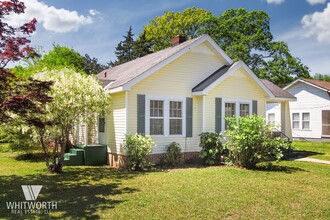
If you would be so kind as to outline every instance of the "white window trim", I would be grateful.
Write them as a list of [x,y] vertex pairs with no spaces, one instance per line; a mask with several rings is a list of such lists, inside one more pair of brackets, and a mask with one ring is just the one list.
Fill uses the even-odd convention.
[[[164,134],[162,135],[151,135],[153,137],[169,137],[167,136],[174,137],[185,137],[186,131],[186,98],[184,97],[164,96],[152,96],[146,95],[145,112],[146,117],[145,118],[145,127],[146,125],[145,131],[147,135],[150,135],[150,102],[152,100],[156,100],[163,101],[164,103],[164,116],[163,114],[164,122]],[[169,125],[170,117],[170,101],[175,101],[182,102],[182,134],[176,134],[170,135],[170,123]]]
[[[307,111],[295,111],[291,113],[291,126],[292,130],[299,131],[309,131],[313,130],[311,128],[311,112]],[[308,113],[309,115],[309,129],[303,129],[303,121],[302,114],[304,113]],[[299,114],[299,128],[295,129],[293,127],[293,114]]]
[[237,114],[240,114],[240,104],[249,104],[249,115],[252,115],[252,100],[246,99],[236,99],[226,98],[222,98],[222,123],[222,131],[226,130],[225,129],[225,119],[224,121],[225,113],[225,103],[235,103],[235,113],[237,117]]

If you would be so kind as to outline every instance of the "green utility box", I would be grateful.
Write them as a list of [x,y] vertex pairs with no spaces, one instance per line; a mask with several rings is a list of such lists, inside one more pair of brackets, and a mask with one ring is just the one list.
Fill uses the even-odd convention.
[[103,165],[107,164],[107,145],[97,144],[93,144],[95,145],[80,145],[79,148],[83,149],[85,152],[84,157],[85,165],[95,166],[93,165]]

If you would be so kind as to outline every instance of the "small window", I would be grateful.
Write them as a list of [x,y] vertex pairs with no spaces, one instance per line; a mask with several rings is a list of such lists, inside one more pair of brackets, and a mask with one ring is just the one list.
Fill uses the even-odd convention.
[[305,130],[309,130],[310,128],[310,113],[302,113],[302,129]]
[[269,113],[268,116],[267,120],[269,124],[275,124],[275,113]]
[[299,113],[293,113],[292,116],[292,129],[295,129],[296,130],[300,128]]
[[250,107],[250,105],[248,104],[240,104],[240,116],[244,116],[243,117],[250,115],[249,111]]
[[106,132],[105,131],[105,118],[104,117],[100,117],[99,120],[98,131],[102,133]]
[[161,100],[150,100],[150,134],[153,135],[163,135],[164,133],[164,102]]
[[182,133],[182,102],[176,101],[170,101],[170,110],[169,108],[170,114],[170,135],[181,135]]

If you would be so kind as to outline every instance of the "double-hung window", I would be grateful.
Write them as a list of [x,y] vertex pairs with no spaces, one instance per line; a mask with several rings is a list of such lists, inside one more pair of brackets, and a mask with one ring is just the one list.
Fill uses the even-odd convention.
[[302,129],[305,130],[309,130],[310,128],[310,113],[302,113]]
[[292,116],[292,129],[296,130],[300,129],[300,114],[298,113],[293,113]]
[[164,101],[162,100],[150,100],[150,134],[153,135],[163,135],[164,133]]
[[184,122],[185,124],[185,105],[183,100],[174,98],[173,99],[169,98],[152,98],[148,100],[149,104],[149,109],[146,111],[149,111],[149,117],[147,120],[147,134],[149,128],[149,135],[164,135],[166,136],[171,135],[183,135],[185,131]]
[[[225,117],[241,116],[243,117],[247,116],[251,114],[251,108],[250,110],[251,105],[248,101],[244,102],[246,101],[241,102],[239,101],[225,101],[224,104],[224,113]],[[227,122],[225,120],[224,124],[226,130],[227,128]]]
[[310,113],[303,112],[302,114],[301,112],[301,116],[300,118],[300,113],[292,113],[292,129],[297,130],[310,130]]
[[170,101],[169,116],[169,134],[172,135],[181,135],[182,133],[182,102],[178,101]]
[[250,115],[250,105],[246,103],[240,103],[240,116],[244,116],[243,117]]

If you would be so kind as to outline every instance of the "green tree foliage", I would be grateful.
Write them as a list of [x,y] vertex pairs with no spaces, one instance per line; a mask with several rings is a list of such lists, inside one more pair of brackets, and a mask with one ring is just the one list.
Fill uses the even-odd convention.
[[[88,76],[85,74],[78,73],[70,69],[64,69],[62,70],[57,70],[47,71],[44,75],[40,76],[42,80],[50,80],[54,82],[50,95],[53,99],[53,101],[44,105],[44,115],[37,115],[29,120],[31,125],[32,125],[38,130],[39,139],[44,151],[45,155],[48,155],[47,148],[47,142],[55,143],[53,147],[52,157],[47,159],[47,167],[50,172],[62,172],[65,150],[69,141],[69,134],[75,126],[80,123],[86,123],[95,119],[96,116],[110,111],[110,105],[111,97],[104,92],[103,88],[99,83],[98,79],[94,76]],[[57,155],[60,155],[58,160],[56,160]]]
[[204,34],[208,34],[214,36],[215,32],[213,31],[216,27],[218,22],[218,18],[210,12],[206,10],[193,7],[185,9],[183,12],[178,12],[166,11],[163,16],[158,16],[150,21],[150,23],[144,27],[144,31],[146,35],[146,38],[152,42],[152,49],[154,52],[171,46],[171,39],[175,36],[179,34],[184,35],[189,39],[197,37]]
[[45,67],[50,70],[52,69],[61,68],[69,68],[69,67],[76,71],[83,71],[84,69],[84,62],[82,57],[79,53],[72,49],[64,46],[57,45],[53,45],[53,49],[43,56],[39,63],[42,67]]
[[313,77],[313,79],[324,81],[330,82],[330,76],[326,74],[324,74],[316,73]]
[[151,41],[146,38],[146,34],[145,31],[143,31],[134,43],[133,46],[133,56],[134,60],[136,58],[142,57],[151,53],[152,53],[151,49],[152,45]]
[[283,156],[282,149],[287,149],[291,146],[286,140],[279,137],[273,137],[274,126],[270,124],[267,124],[264,118],[260,116],[253,116],[225,118],[228,125],[228,129],[226,130],[224,138],[225,138],[224,146],[228,151],[227,163],[250,169],[251,168],[255,168],[256,164],[263,161],[272,160],[270,159],[280,160]]
[[132,32],[132,27],[130,26],[128,31],[127,32],[126,36],[122,36],[124,37],[124,40],[119,42],[119,43],[115,49],[115,54],[117,58],[118,59],[114,62],[110,61],[110,65],[113,66],[114,66],[130,61],[134,59],[133,51],[133,47],[135,42],[133,38],[134,34]]
[[124,40],[119,42],[116,48],[115,53],[117,60],[113,62],[114,61],[111,61],[107,64],[110,66],[114,66],[122,64],[140,57],[142,57],[153,52],[151,51],[152,43],[152,42],[146,38],[146,33],[142,32],[136,40],[133,39],[134,34],[132,32],[132,27],[130,26],[126,36],[123,36]]
[[102,64],[98,63],[98,59],[94,57],[92,59],[88,54],[84,54],[86,55],[83,58],[83,62],[84,66],[83,68],[84,72],[88,74],[89,75],[94,75],[99,73],[108,67]]
[[286,43],[274,41],[273,37],[270,31],[270,27],[269,23],[270,19],[267,13],[263,11],[253,11],[249,12],[244,9],[230,9],[224,12],[218,17],[206,10],[193,7],[177,13],[172,12],[168,12],[151,20],[149,24],[144,27],[147,40],[151,40],[153,51],[157,51],[170,46],[170,39],[179,34],[185,35],[189,38],[193,38],[205,34],[209,34],[234,61],[242,60],[261,78],[267,79],[280,86],[283,86],[291,82],[294,78],[299,77],[309,78],[309,69],[297,58],[293,57]]
[[65,46],[61,46],[57,44],[53,44],[53,49],[41,57],[35,57],[32,59],[26,59],[24,66],[19,65],[13,68],[12,71],[17,77],[26,78],[33,76],[34,74],[48,70],[68,68],[72,69],[77,72],[84,72],[90,75],[96,74],[108,67],[99,63],[98,64],[98,59],[94,57],[92,58],[86,53],[84,57],[74,50]]

